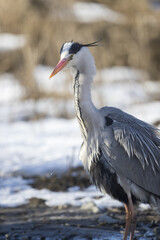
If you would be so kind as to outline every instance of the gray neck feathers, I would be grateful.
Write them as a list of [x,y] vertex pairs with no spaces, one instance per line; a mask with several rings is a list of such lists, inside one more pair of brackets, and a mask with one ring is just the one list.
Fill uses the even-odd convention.
[[85,144],[86,144],[88,154],[93,158],[93,156],[99,152],[100,132],[101,125],[102,121],[100,114],[96,107],[94,105],[91,98],[91,89],[92,76],[81,73],[78,69],[75,75],[74,90],[74,97],[76,112],[82,134],[83,139]]
[[86,123],[83,109],[82,98],[82,86],[80,84],[80,73],[78,69],[75,76],[74,89],[74,95],[75,107],[77,116],[80,126],[80,127],[84,140],[87,140],[87,127],[85,123],[85,121]]

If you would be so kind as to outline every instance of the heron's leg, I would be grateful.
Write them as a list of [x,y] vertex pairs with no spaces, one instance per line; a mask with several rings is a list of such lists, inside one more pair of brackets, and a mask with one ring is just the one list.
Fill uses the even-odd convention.
[[129,204],[124,204],[125,209],[126,213],[126,222],[125,227],[124,238],[122,239],[127,240],[127,238],[129,231],[131,219],[131,212],[129,206]]
[[129,206],[131,217],[131,227],[130,240],[133,240],[134,238],[134,234],[136,226],[136,214],[132,200],[132,198],[130,197],[128,198],[129,202]]

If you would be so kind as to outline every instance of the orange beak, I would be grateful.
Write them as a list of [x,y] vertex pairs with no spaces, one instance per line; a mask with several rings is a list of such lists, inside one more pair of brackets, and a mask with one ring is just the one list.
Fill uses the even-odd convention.
[[49,78],[49,79],[53,77],[55,75],[66,66],[70,59],[69,58],[65,58],[61,60],[60,60],[54,69]]

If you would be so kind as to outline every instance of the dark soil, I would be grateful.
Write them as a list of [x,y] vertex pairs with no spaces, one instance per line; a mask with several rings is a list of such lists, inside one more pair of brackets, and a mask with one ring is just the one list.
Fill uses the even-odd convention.
[[90,186],[91,184],[89,178],[86,173],[82,167],[78,167],[76,168],[70,168],[67,172],[63,174],[63,178],[61,175],[56,175],[37,177],[35,175],[34,180],[35,181],[31,184],[33,188],[41,189],[46,188],[51,190],[52,191],[67,191],[68,188],[75,186],[79,186],[81,190]]
[[[99,222],[99,220],[104,213],[102,212],[96,213],[69,206],[61,207],[54,208],[45,206],[44,201],[37,199],[31,199],[29,204],[27,205],[15,208],[1,208],[0,211],[1,212],[0,219],[0,240],[53,240],[60,239],[64,240],[75,239],[89,239],[87,240],[96,239],[115,239],[119,240],[123,238],[122,237],[124,226],[125,214],[123,209],[115,208],[109,210],[105,212],[106,216],[110,216],[110,220],[106,222],[104,221]],[[160,239],[160,228],[158,222],[158,218],[150,211],[144,211],[143,213],[141,212],[138,218],[137,230],[136,233],[137,239],[152,239],[156,240]]]

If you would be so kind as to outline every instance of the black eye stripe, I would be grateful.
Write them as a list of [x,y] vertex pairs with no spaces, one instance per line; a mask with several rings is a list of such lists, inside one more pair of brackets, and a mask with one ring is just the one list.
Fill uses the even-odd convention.
[[[84,46],[82,44],[76,43],[72,43],[72,44],[69,50],[69,54],[75,54]],[[60,51],[60,55],[62,53],[65,43],[64,43],[61,48]]]
[[84,46],[81,44],[77,43],[73,43],[70,48],[69,50],[69,54],[75,54]]

